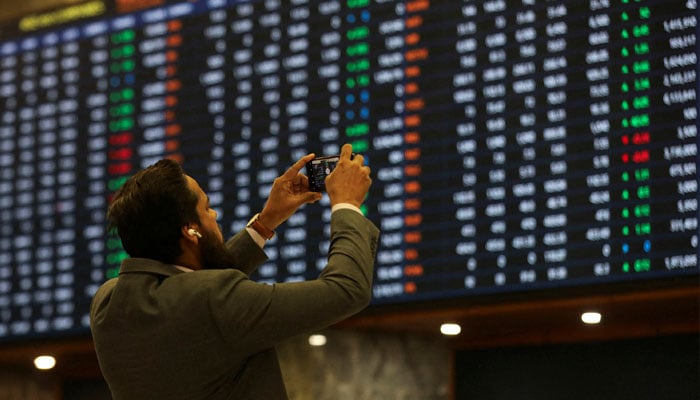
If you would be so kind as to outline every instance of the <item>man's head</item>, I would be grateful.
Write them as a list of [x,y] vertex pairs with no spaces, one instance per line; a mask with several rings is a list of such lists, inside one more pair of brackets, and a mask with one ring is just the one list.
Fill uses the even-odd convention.
[[148,258],[167,263],[182,265],[193,269],[212,268],[233,268],[236,263],[235,256],[225,246],[222,233],[217,221],[217,213],[210,206],[208,197],[195,180],[186,174],[177,162],[165,159],[137,173],[127,181],[115,195],[107,213],[107,219],[111,230],[116,228],[125,249],[131,257]]
[[125,250],[132,257],[149,258],[172,264],[183,253],[179,242],[182,226],[198,225],[200,221],[197,212],[198,197],[189,187],[187,177],[179,164],[171,160],[161,160],[155,164],[138,172],[132,177],[117,191],[107,212],[107,220],[110,228],[116,228]]

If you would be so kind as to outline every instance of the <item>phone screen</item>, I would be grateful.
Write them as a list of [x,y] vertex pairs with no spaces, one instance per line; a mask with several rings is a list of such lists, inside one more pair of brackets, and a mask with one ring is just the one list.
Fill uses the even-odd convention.
[[339,159],[339,156],[327,156],[325,157],[317,157],[306,164],[307,174],[309,181],[309,190],[315,192],[325,192],[325,179],[332,171],[335,167]]

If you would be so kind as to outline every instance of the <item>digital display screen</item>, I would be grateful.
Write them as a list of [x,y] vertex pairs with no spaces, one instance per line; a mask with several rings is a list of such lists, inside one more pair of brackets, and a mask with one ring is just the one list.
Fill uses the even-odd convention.
[[[0,340],[87,333],[89,300],[102,282],[117,275],[124,252],[117,236],[105,228],[105,210],[114,192],[138,170],[166,157],[178,159],[208,194],[226,236],[236,233],[263,205],[274,179],[304,154],[336,155],[343,143],[353,143],[353,151],[364,155],[373,172],[373,185],[362,211],[381,228],[373,292],[374,304],[393,304],[478,295],[698,275],[698,82],[697,5],[695,0],[478,1],[304,0],[233,1],[229,0],[156,1],[93,0],[32,14],[1,25],[0,40]],[[270,258],[252,278],[266,283],[314,279],[325,264],[329,242],[329,202],[327,196],[319,204],[307,205],[282,225],[265,249]]]

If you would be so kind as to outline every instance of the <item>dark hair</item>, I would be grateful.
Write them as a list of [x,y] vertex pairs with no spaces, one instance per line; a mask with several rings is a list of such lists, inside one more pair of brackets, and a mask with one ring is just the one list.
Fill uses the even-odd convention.
[[188,186],[185,173],[180,165],[172,160],[164,159],[136,173],[116,192],[107,212],[107,220],[110,230],[116,229],[124,248],[131,257],[148,258],[172,264],[181,253],[179,242],[181,228],[190,223],[200,223],[196,210],[198,197]]

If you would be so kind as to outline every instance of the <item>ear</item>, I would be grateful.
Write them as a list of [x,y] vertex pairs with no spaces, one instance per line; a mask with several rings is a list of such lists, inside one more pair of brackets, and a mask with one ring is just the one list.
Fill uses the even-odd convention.
[[197,226],[190,225],[186,225],[181,228],[181,232],[183,239],[184,239],[195,244],[197,244],[199,240],[202,236]]

